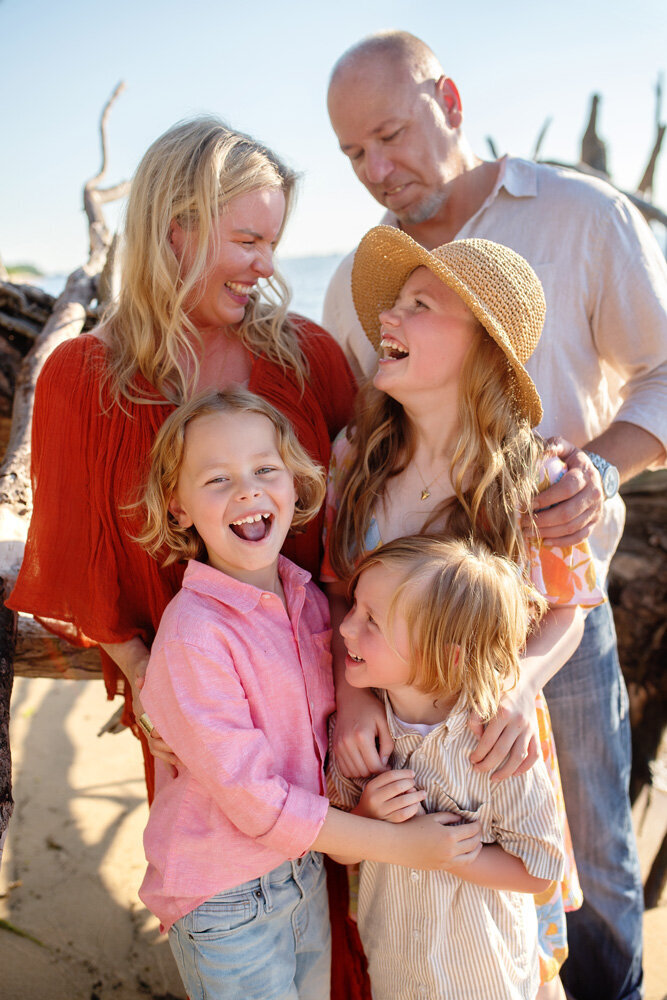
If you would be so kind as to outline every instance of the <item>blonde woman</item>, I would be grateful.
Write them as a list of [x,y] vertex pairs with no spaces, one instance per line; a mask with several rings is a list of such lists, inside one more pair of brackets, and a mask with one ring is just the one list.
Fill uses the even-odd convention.
[[[120,299],[98,329],[58,348],[46,363],[36,390],[32,452],[34,509],[21,573],[9,603],[12,608],[32,613],[75,643],[100,645],[108,696],[125,693],[125,721],[142,740],[149,797],[153,792],[153,759],[147,747],[170,756],[156,732],[147,740],[134,721],[143,715],[140,692],[152,642],[163,611],[180,586],[184,564],[162,566],[133,539],[142,527],[135,504],[148,471],[148,455],[157,431],[175,407],[199,390],[243,385],[275,405],[290,421],[310,457],[326,467],[331,440],[349,418],[355,385],[341,351],[323,330],[303,318],[287,314],[287,288],[274,270],[273,255],[294,197],[296,175],[266,147],[213,118],[200,118],[174,126],[150,147],[136,172],[127,209]],[[317,518],[286,544],[287,555],[312,572],[318,567],[320,522]]]
[[[547,453],[532,429],[542,418],[540,398],[524,366],[541,334],[545,307],[541,284],[527,262],[511,250],[486,240],[458,240],[429,252],[397,229],[382,226],[368,232],[357,250],[353,274],[353,295],[362,326],[380,354],[377,374],[359,397],[354,423],[334,446],[327,499],[327,540],[322,577],[330,587],[333,619],[340,621],[346,609],[345,584],[362,555],[397,537],[423,532],[473,537],[527,571],[551,605],[537,633],[528,641],[519,683],[502,695],[499,710],[484,730],[479,720],[473,725],[480,741],[472,759],[479,771],[495,771],[495,780],[526,771],[535,761],[539,746],[547,757],[562,802],[546,709],[540,707],[540,731],[534,705],[538,691],[576,648],[582,632],[581,608],[591,608],[604,601],[585,542],[566,551],[525,542],[522,524],[536,490],[556,480],[565,466]],[[338,715],[336,753],[343,771],[352,777],[376,772],[385,766],[393,745],[382,708],[369,692],[353,691],[344,681],[343,652],[339,645],[336,668]],[[567,952],[563,904],[574,907],[582,903],[575,870],[570,866],[562,899],[559,889],[542,901],[542,978],[554,982]]]

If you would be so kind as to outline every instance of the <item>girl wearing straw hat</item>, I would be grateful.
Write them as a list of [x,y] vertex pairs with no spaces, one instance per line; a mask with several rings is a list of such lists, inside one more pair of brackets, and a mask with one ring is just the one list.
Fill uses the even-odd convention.
[[[562,996],[557,971],[567,955],[564,908],[576,908],[582,902],[567,831],[550,724],[540,689],[574,651],[581,637],[582,612],[603,602],[586,542],[564,550],[543,544],[531,534],[529,512],[534,494],[557,479],[565,468],[532,431],[543,415],[539,395],[524,366],[538,342],[546,308],[540,282],[528,263],[511,249],[482,239],[456,241],[428,252],[399,229],[379,225],[365,236],[356,252],[352,280],[353,299],[363,328],[380,354],[377,373],[359,395],[354,420],[334,445],[327,495],[325,556],[321,578],[328,584],[334,619],[340,621],[346,609],[346,583],[364,554],[397,537],[423,533],[454,537],[470,536],[519,565],[549,602],[549,612],[526,646],[519,682],[504,694],[499,711],[485,727],[474,716],[469,724],[481,739],[471,760],[479,771],[494,771],[497,781],[530,768],[541,750],[554,783],[569,850],[565,879],[539,897],[540,941],[541,996]],[[343,652],[340,643],[336,657],[338,715],[335,750],[340,768],[351,777],[386,769],[393,745],[382,706],[367,690],[352,690],[344,681]],[[528,755],[522,754],[527,729],[531,731]]]

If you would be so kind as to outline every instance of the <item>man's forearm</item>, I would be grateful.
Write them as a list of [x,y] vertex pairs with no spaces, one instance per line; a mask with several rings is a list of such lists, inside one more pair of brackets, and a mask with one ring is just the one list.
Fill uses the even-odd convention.
[[618,468],[622,484],[646,469],[650,464],[664,462],[665,458],[665,451],[659,439],[643,428],[631,423],[619,420],[614,422],[601,434],[586,444],[585,449],[598,454]]

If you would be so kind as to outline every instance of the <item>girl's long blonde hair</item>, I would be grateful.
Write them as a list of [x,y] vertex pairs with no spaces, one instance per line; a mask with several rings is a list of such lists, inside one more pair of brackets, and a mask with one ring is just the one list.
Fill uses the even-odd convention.
[[216,413],[254,413],[266,417],[275,426],[278,450],[285,465],[293,475],[297,498],[291,528],[296,531],[302,529],[318,512],[324,498],[325,476],[323,468],[312,460],[299,442],[288,419],[261,397],[241,388],[201,394],[173,411],[159,430],[151,451],[151,465],[147,483],[142,496],[135,506],[141,508],[144,518],[144,528],[134,539],[164,566],[177,561],[205,557],[205,547],[195,527],[182,527],[168,507],[176,490],[185,452],[187,427],[196,419]]
[[[153,393],[142,392],[135,382],[139,372],[160,397],[177,404],[187,399],[197,381],[199,336],[184,307],[196,300],[196,287],[202,288],[215,219],[234,198],[263,188],[276,188],[284,192],[287,219],[294,195],[297,176],[271,150],[213,117],[201,117],[175,125],[153,143],[144,156],[133,180],[126,212],[121,291],[105,321],[110,350],[110,382],[113,399],[147,403],[160,401]],[[302,387],[307,370],[296,331],[287,318],[289,289],[277,272],[253,291],[238,337],[253,354],[264,353],[273,361],[294,371]],[[168,239],[173,221],[196,234],[197,245],[194,260],[187,274],[183,274]]]
[[407,683],[435,696],[462,692],[468,709],[477,711],[485,722],[495,714],[504,689],[515,684],[519,674],[519,659],[529,632],[547,608],[546,601],[523,576],[516,565],[505,557],[494,554],[485,544],[469,539],[445,540],[424,536],[415,536],[395,540],[368,554],[355,571],[352,587],[366,569],[376,565],[399,570],[403,576],[389,606],[389,628],[397,615],[403,616],[408,629],[411,672]]
[[[471,536],[486,543],[495,552],[521,565],[527,552],[519,521],[523,512],[528,513],[537,488],[539,461],[544,448],[525,416],[516,410],[512,373],[503,352],[488,335],[475,339],[465,360],[460,378],[458,408],[460,435],[449,472],[455,495],[438,506],[428,519],[421,533]],[[349,579],[364,548],[373,510],[390,479],[405,470],[414,453],[413,435],[402,405],[369,383],[358,394],[354,420],[348,430],[352,453],[329,546],[332,569],[342,580]]]

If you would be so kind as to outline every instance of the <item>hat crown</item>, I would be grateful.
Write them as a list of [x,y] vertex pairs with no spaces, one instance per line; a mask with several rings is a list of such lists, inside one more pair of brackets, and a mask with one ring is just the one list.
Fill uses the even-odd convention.
[[459,292],[485,328],[492,322],[497,331],[502,331],[502,338],[522,364],[531,357],[539,340],[544,322],[546,306],[541,283],[526,260],[508,247],[480,238],[460,240],[445,244],[431,251],[431,256],[449,272],[447,284],[455,291]]

